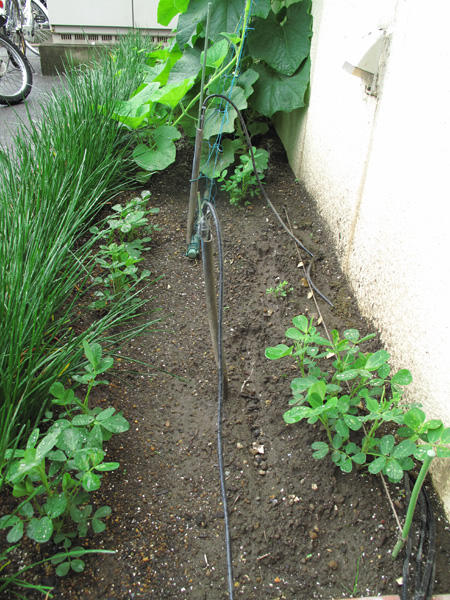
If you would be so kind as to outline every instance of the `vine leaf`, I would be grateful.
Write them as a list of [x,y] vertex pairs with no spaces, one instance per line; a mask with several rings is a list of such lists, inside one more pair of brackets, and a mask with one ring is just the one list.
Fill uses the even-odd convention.
[[290,112],[295,109],[306,105],[305,96],[309,84],[311,63],[309,57],[294,75],[289,76],[278,73],[261,63],[253,65],[253,69],[259,73],[259,77],[254,86],[254,92],[251,97],[252,107],[264,116],[271,117],[276,111]]
[[280,19],[284,14],[284,10],[277,16],[271,11],[266,19],[256,18],[254,26],[254,30],[249,34],[248,44],[251,55],[255,58],[264,61],[278,72],[288,76],[293,75],[310,53],[310,39],[312,35],[312,17],[309,11],[311,4],[309,0],[305,0],[287,8],[286,13],[286,18]]
[[158,23],[164,26],[169,25],[170,21],[179,13],[185,12],[189,4],[189,0],[160,0],[157,11],[157,17]]

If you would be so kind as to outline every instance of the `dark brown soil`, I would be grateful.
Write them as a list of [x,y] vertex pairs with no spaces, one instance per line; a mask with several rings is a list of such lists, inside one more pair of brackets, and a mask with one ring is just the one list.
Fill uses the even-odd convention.
[[[232,208],[225,198],[217,197],[216,204],[221,226],[225,261],[224,347],[229,376],[229,394],[224,407],[223,432],[225,469],[231,528],[235,597],[250,600],[312,600],[399,593],[403,561],[390,559],[398,528],[381,479],[355,472],[345,476],[328,460],[314,461],[310,443],[322,439],[321,431],[310,425],[286,425],[282,419],[290,397],[290,381],[297,374],[289,359],[272,362],[264,358],[265,347],[285,342],[284,333],[295,315],[319,316],[304,277],[297,249],[260,198],[243,209]],[[151,181],[151,205],[161,207],[157,219],[162,230],[155,234],[145,265],[158,280],[149,289],[152,307],[161,311],[146,318],[162,318],[146,335],[132,341],[122,354],[149,363],[139,374],[129,374],[130,363],[116,363],[124,373],[110,388],[96,388],[96,401],[121,409],[131,424],[130,431],[111,440],[108,459],[120,461],[120,470],[107,474],[96,501],[114,509],[105,532],[87,539],[87,547],[114,549],[117,554],[88,556],[85,573],[58,579],[51,567],[35,571],[34,580],[54,586],[53,597],[62,600],[126,599],[216,600],[228,598],[224,521],[219,481],[217,446],[217,374],[208,327],[201,260],[186,259],[185,233],[192,151],[187,145],[181,151],[176,165]],[[334,309],[318,298],[323,321],[329,330],[353,327],[366,334],[371,329],[359,314],[317,211],[293,176],[279,141],[270,141],[271,166],[265,189],[285,220],[287,214],[297,236],[317,256],[312,273],[315,284],[334,303]],[[448,561],[450,530],[439,505],[433,497],[437,521],[436,592],[450,592]],[[389,483],[391,499],[401,519],[404,514],[404,489]],[[293,289],[284,300],[267,294],[266,289],[286,280]]]

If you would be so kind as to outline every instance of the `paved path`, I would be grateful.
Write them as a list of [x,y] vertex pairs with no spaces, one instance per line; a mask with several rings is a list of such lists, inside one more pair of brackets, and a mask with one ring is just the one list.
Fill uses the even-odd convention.
[[33,85],[31,93],[25,102],[15,106],[11,107],[0,105],[0,145],[9,145],[11,142],[11,134],[16,130],[18,122],[22,119],[28,121],[28,110],[33,118],[38,117],[40,113],[40,104],[42,99],[53,87],[59,83],[58,77],[43,76],[41,72],[40,58],[31,55],[26,58],[28,58],[33,70]]

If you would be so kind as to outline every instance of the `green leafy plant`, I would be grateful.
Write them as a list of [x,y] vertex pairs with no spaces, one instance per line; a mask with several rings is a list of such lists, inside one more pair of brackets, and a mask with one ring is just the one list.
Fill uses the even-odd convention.
[[[22,588],[26,590],[34,590],[44,595],[48,598],[51,597],[51,587],[31,582],[23,578],[26,572],[40,565],[51,561],[55,565],[68,563],[77,573],[77,566],[84,566],[84,562],[78,563],[79,557],[90,554],[114,554],[116,551],[104,550],[90,550],[79,547],[59,553],[50,558],[45,559],[24,567],[13,573],[5,573],[5,569],[11,564],[10,554],[18,547],[18,543],[1,551],[0,556],[0,593],[10,589],[16,597],[24,598],[12,588]],[[59,571],[56,568],[57,575],[62,575],[65,567]],[[73,566],[75,562],[75,569]]]
[[277,286],[268,288],[267,288],[265,293],[273,295],[276,299],[280,297],[284,298],[286,297],[288,293],[292,292],[294,288],[292,287],[288,287],[289,285],[287,281],[283,281],[277,284]]
[[[38,543],[44,543],[53,538],[55,543],[62,546],[66,553],[52,559],[59,575],[65,575],[71,569],[78,572],[84,569],[84,562],[77,556],[67,554],[75,537],[85,537],[90,527],[97,533],[105,530],[105,524],[102,520],[112,512],[109,506],[103,506],[94,511],[92,504],[88,503],[90,493],[99,489],[103,473],[117,469],[120,463],[104,461],[103,443],[111,438],[112,434],[126,432],[130,427],[125,418],[112,407],[103,409],[99,407],[89,408],[89,394],[93,386],[108,382],[96,380],[98,376],[113,366],[113,357],[102,357],[102,350],[99,344],[84,342],[85,355],[88,361],[85,374],[78,377],[78,382],[88,385],[85,400],[78,399],[72,389],[65,389],[61,383],[55,383],[51,389],[54,404],[64,409],[55,421],[51,412],[46,415],[51,424],[44,434],[37,427],[30,436],[24,450],[15,448],[7,451],[8,464],[4,480],[12,487],[12,495],[17,498],[25,498],[12,514],[4,515],[0,520],[0,529],[8,528],[7,543],[14,544],[20,541],[24,535]],[[85,549],[78,547],[71,549],[76,553],[82,553]]]
[[[23,443],[40,421],[49,403],[49,387],[64,374],[69,377],[79,372],[83,356],[82,340],[86,338],[100,340],[104,348],[137,334],[136,324],[130,326],[129,321],[139,308],[139,302],[130,302],[131,293],[117,299],[106,314],[99,314],[85,332],[79,330],[79,305],[91,291],[86,266],[90,261],[93,241],[86,236],[86,230],[103,205],[125,189],[136,185],[130,170],[132,166],[129,133],[112,118],[112,104],[119,98],[127,98],[141,83],[144,75],[141,66],[149,48],[145,36],[127,37],[117,45],[115,62],[106,52],[93,69],[69,69],[63,84],[42,101],[42,119],[27,121],[20,127],[12,145],[0,159],[0,307],[0,469],[4,467],[6,450]],[[0,475],[0,489],[4,483]]]
[[[260,194],[258,183],[253,168],[253,164],[249,155],[240,155],[240,164],[236,166],[232,175],[228,175],[228,170],[225,169],[217,180],[221,184],[221,189],[227,193],[232,205],[238,205],[249,197],[252,198]],[[253,148],[255,161],[260,181],[264,176],[263,172],[267,168],[269,155],[266,150]],[[246,203],[249,203],[247,199]]]
[[[293,398],[290,402],[291,407],[284,416],[286,423],[296,423],[305,419],[309,424],[320,423],[326,434],[327,441],[315,441],[312,445],[314,459],[321,459],[328,455],[343,472],[349,473],[355,464],[359,467],[365,466],[370,473],[375,474],[382,472],[393,482],[401,481],[404,472],[414,468],[414,459],[422,461],[430,448],[439,456],[450,456],[450,449],[446,447],[450,440],[450,428],[445,428],[440,420],[425,420],[425,415],[421,409],[415,406],[409,408],[400,404],[403,387],[413,381],[410,372],[404,368],[390,376],[389,355],[384,349],[373,353],[362,353],[359,345],[374,336],[361,337],[356,329],[345,330],[342,339],[337,331],[333,329],[331,341],[319,335],[312,321],[303,316],[293,318],[293,327],[286,330],[286,337],[295,343],[291,346],[283,344],[266,349],[266,357],[273,360],[291,355],[298,364],[302,376],[291,381]],[[386,426],[394,427],[394,435],[390,433],[380,434]],[[420,439],[425,444],[417,444]]]
[[[114,117],[134,133],[137,144],[133,154],[134,161],[142,170],[138,175],[141,180],[147,179],[151,174],[164,169],[175,160],[176,152],[175,142],[180,136],[179,125],[188,137],[195,138],[199,99],[203,90],[206,95],[219,93],[230,98],[240,111],[249,109],[252,123],[250,130],[253,135],[265,130],[268,124],[260,121],[261,117],[270,118],[277,111],[289,112],[305,105],[306,92],[309,84],[310,64],[309,56],[312,31],[311,0],[287,0],[250,2],[252,0],[223,0],[211,17],[206,64],[206,89],[201,90],[202,73],[208,9],[208,0],[184,1],[176,4],[171,0],[160,0],[158,7],[158,19],[160,24],[167,26],[175,14],[180,11],[175,38],[169,48],[159,48],[148,54],[144,71],[146,79],[127,100],[115,101],[114,106]],[[223,134],[235,136],[237,112],[221,99],[208,104],[205,115],[204,140],[210,140]],[[222,152],[212,164],[208,152],[202,156],[201,171],[208,177],[217,177],[242,154],[242,140],[226,136],[220,143]],[[244,40],[249,37],[245,56],[243,52]],[[246,29],[251,24],[250,33]]]

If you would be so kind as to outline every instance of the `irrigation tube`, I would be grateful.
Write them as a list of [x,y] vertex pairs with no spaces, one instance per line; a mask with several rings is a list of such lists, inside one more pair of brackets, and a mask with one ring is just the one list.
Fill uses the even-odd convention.
[[[223,347],[223,316],[224,294],[224,267],[222,242],[220,226],[213,204],[205,201],[204,205],[213,217],[217,236],[219,263],[218,310],[217,326],[217,351],[218,373],[218,402],[217,441],[219,472],[224,515],[226,544],[227,564],[227,574],[229,593],[229,599],[233,600],[233,568],[232,559],[231,538],[226,491],[225,474],[223,456],[222,425],[223,401],[226,396],[226,380]],[[200,226],[202,241],[202,247],[205,244],[211,244],[211,238],[209,229],[205,224],[208,218],[207,212],[204,209]],[[212,265],[204,261],[205,280],[210,277],[210,273],[206,273],[206,269],[212,269]]]

